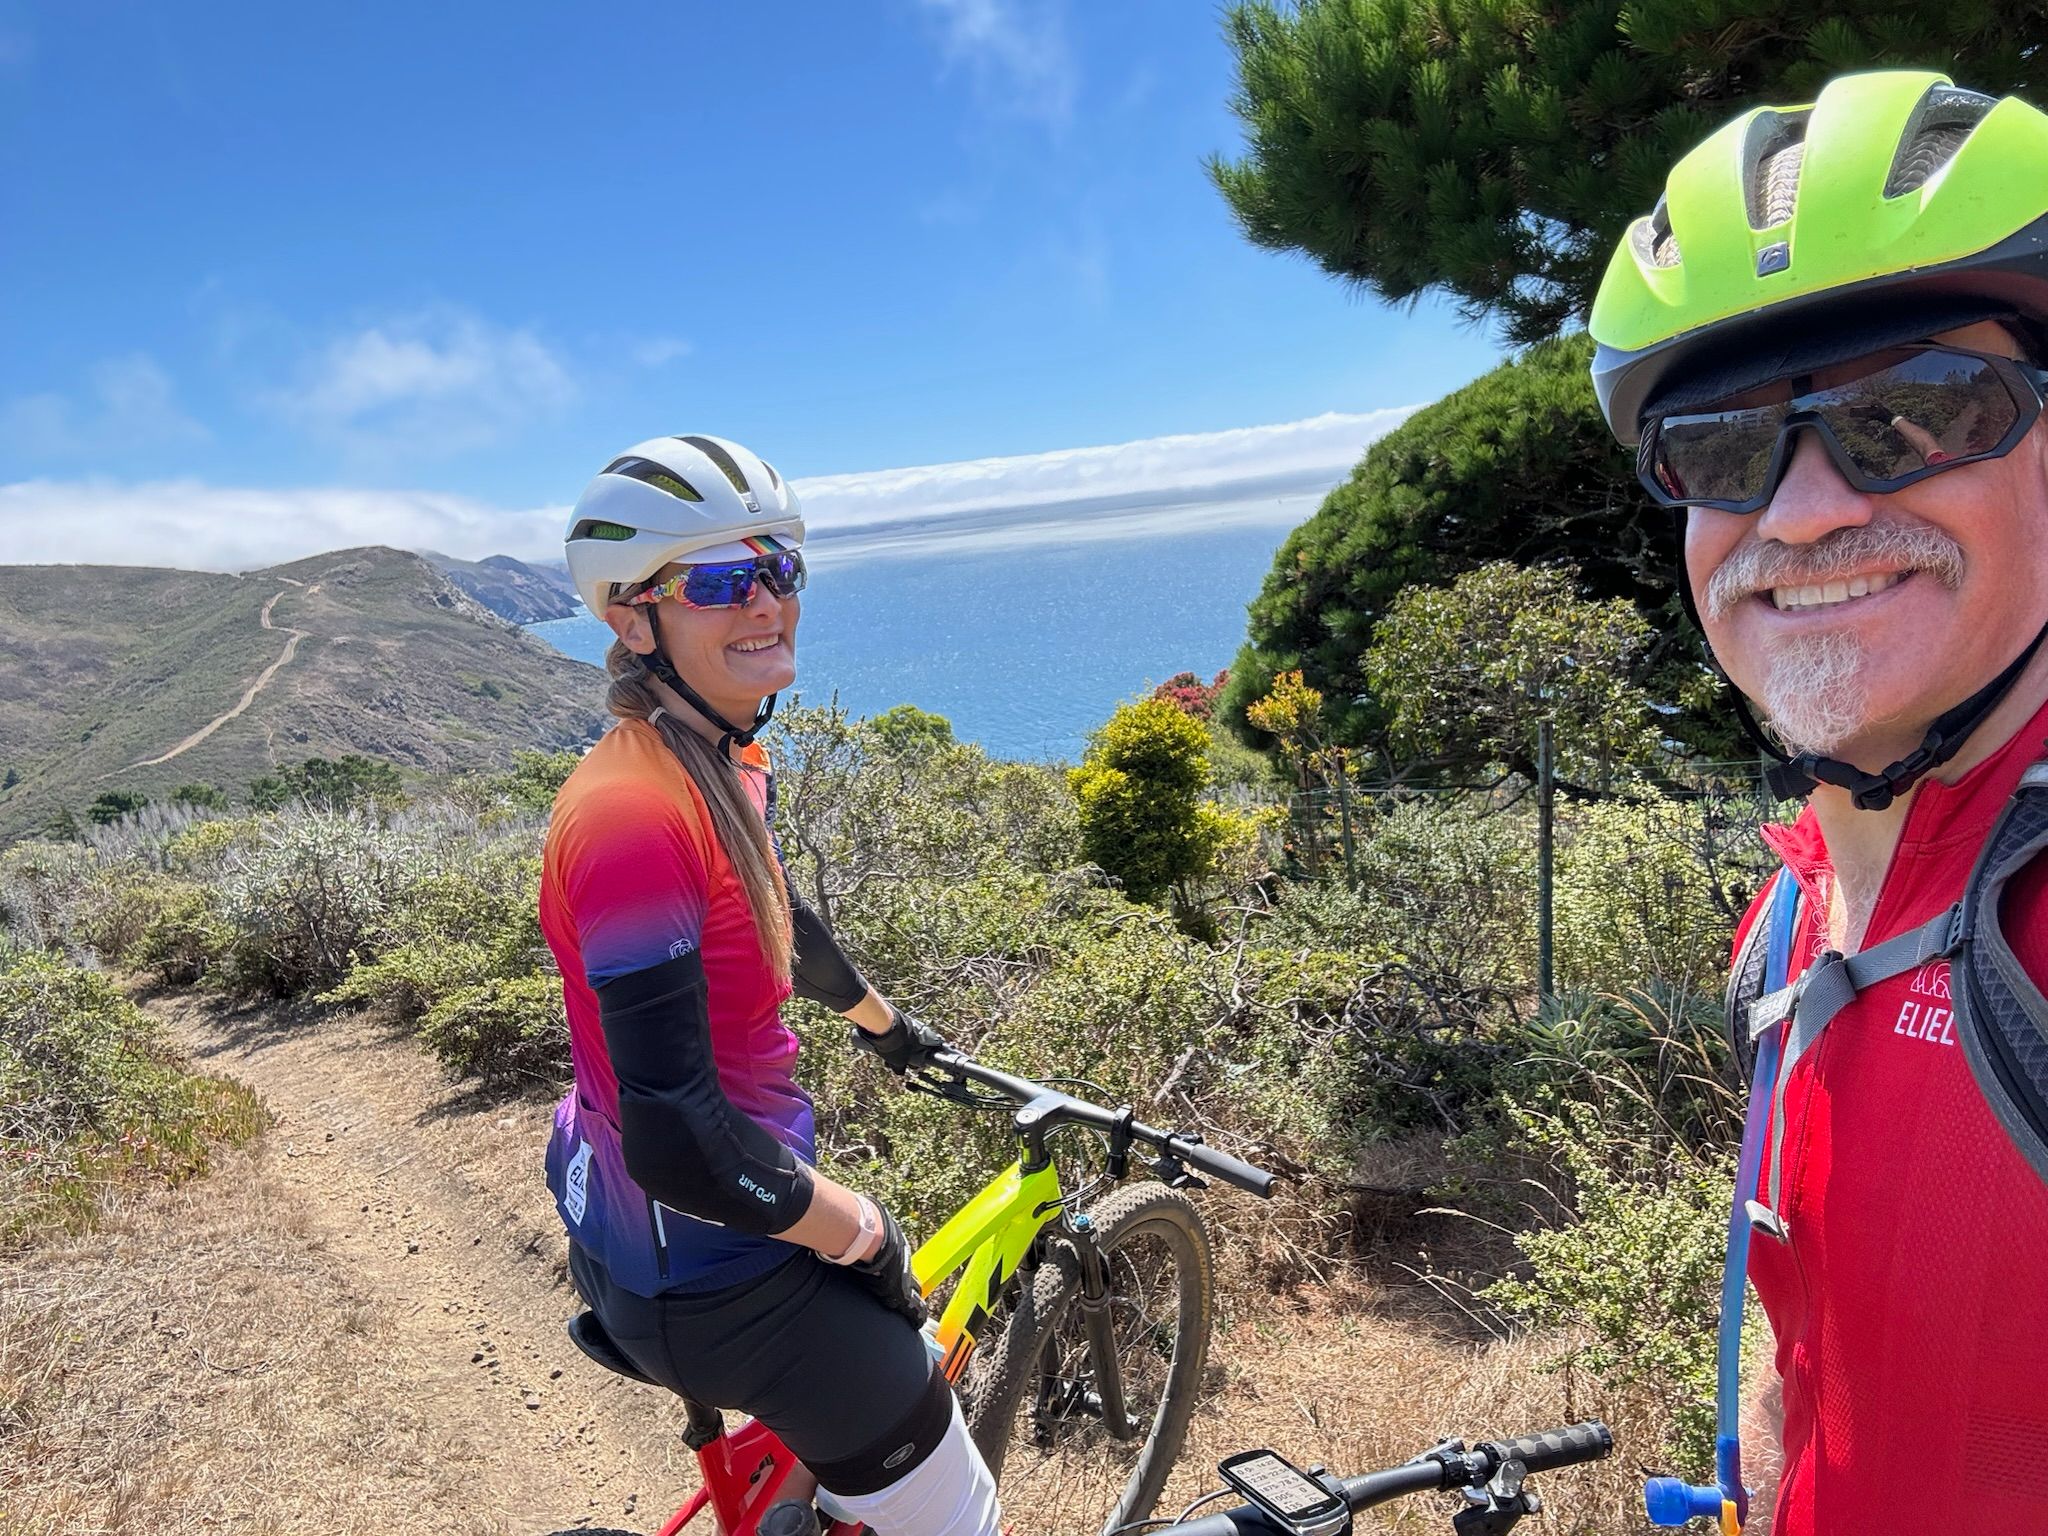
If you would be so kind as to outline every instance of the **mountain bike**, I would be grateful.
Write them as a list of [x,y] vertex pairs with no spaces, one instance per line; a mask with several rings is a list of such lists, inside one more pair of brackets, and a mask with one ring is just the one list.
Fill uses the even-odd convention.
[[[1304,1472],[1271,1450],[1251,1450],[1228,1457],[1217,1466],[1227,1486],[1191,1504],[1178,1519],[1134,1521],[1119,1528],[1109,1536],[1138,1536],[1141,1532],[1170,1531],[1176,1536],[1347,1536],[1355,1513],[1417,1492],[1454,1491],[1466,1502],[1450,1519],[1457,1536],[1506,1536],[1525,1517],[1542,1512],[1542,1502],[1527,1480],[1537,1473],[1604,1458],[1614,1445],[1606,1425],[1595,1421],[1500,1441],[1484,1442],[1468,1450],[1462,1440],[1447,1440],[1402,1466],[1341,1480],[1316,1466]],[[1195,1519],[1195,1509],[1236,1492],[1250,1501],[1231,1510]]]
[[[1020,1154],[912,1255],[912,1270],[927,1297],[958,1276],[928,1333],[942,1373],[962,1391],[968,1424],[1004,1494],[1025,1493],[1046,1522],[1076,1511],[1108,1533],[1150,1514],[1181,1447],[1196,1400],[1213,1322],[1213,1262],[1205,1224],[1185,1190],[1204,1186],[1203,1174],[1267,1198],[1275,1176],[1203,1144],[1198,1134],[1162,1131],[1138,1121],[1130,1106],[1113,1109],[945,1050],[906,1074],[905,1087],[976,1110],[1009,1111]],[[747,1418],[728,1431],[722,1411],[686,1400],[685,1444],[696,1453],[704,1484],[658,1534],[675,1536],[708,1508],[721,1536],[858,1536],[863,1528],[832,1517],[829,1496],[791,1498],[800,1463],[764,1425]],[[1104,1140],[1103,1169],[1070,1192],[1048,1146],[1055,1132],[1081,1128]],[[570,1336],[597,1364],[645,1381],[587,1311],[569,1323]],[[1149,1179],[1125,1185],[1134,1149],[1150,1152]]]

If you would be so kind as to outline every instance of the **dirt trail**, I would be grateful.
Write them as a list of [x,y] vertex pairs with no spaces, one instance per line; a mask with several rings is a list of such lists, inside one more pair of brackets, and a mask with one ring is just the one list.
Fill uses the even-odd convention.
[[[308,637],[308,632],[285,625],[289,637],[281,655],[261,672],[233,707],[159,756],[143,759],[129,765],[130,769],[160,764],[175,758],[204,741],[222,727],[243,713],[283,667],[291,662],[301,641]],[[277,630],[271,619],[272,611],[284,592],[280,590],[265,602],[259,616],[260,627],[267,631]]]
[[[540,1172],[548,1119],[545,1104],[491,1102],[446,1079],[418,1045],[353,1017],[229,1011],[177,996],[144,1000],[200,1070],[241,1079],[259,1092],[276,1121],[253,1150],[253,1178],[226,1172],[189,1187],[141,1233],[140,1250],[225,1287],[207,1252],[205,1201],[261,1202],[269,1274],[282,1265],[311,1274],[313,1298],[287,1305],[283,1286],[259,1273],[245,1283],[280,1310],[267,1338],[234,1343],[243,1354],[276,1348],[277,1329],[304,1334],[289,1369],[267,1378],[277,1398],[261,1422],[299,1445],[227,1448],[235,1411],[206,1398],[158,1414],[196,1413],[185,1455],[202,1463],[196,1520],[150,1524],[152,1536],[197,1536],[222,1530],[274,1536],[616,1536],[656,1530],[697,1483],[675,1400],[586,1363],[562,1333],[578,1303],[563,1274],[564,1236]],[[1428,1296],[1377,1261],[1326,1287],[1275,1296],[1253,1289],[1226,1296],[1205,1396],[1162,1507],[1175,1509],[1213,1486],[1216,1458],[1259,1443],[1351,1471],[1402,1461],[1448,1432],[1517,1430],[1586,1416],[1569,1379],[1540,1369],[1546,1351],[1531,1340],[1492,1346],[1439,1327]],[[1567,1530],[1637,1530],[1639,1493],[1620,1464],[1555,1490]],[[1056,1510],[1065,1495],[1005,1477],[1006,1514],[1023,1536],[1069,1536],[1095,1527]],[[1360,1530],[1440,1529],[1420,1507]],[[141,1272],[131,1286],[157,1332],[156,1280]],[[256,1515],[281,1487],[292,1491],[292,1520]],[[64,1261],[88,1273],[107,1262],[85,1249]],[[363,1425],[360,1435],[332,1433],[336,1414]],[[124,1397],[170,1391],[138,1379]],[[57,1292],[79,1283],[48,1264]]]
[[[659,1526],[695,1483],[670,1398],[588,1364],[567,1339],[562,1324],[580,1306],[562,1271],[565,1241],[539,1171],[549,1117],[542,1103],[492,1105],[449,1083],[417,1046],[347,1016],[283,1026],[261,1015],[226,1015],[186,999],[150,1003],[200,1069],[238,1078],[257,1090],[276,1119],[258,1155],[301,1206],[309,1241],[341,1261],[376,1331],[393,1340],[415,1406],[443,1433],[475,1448],[478,1462],[462,1469],[461,1487],[472,1511],[509,1533]],[[389,1536],[446,1529],[428,1508],[418,1526],[387,1525]]]

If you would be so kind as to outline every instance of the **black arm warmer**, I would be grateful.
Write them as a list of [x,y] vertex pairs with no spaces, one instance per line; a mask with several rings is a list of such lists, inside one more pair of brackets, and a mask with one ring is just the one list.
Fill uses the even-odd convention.
[[795,951],[792,981],[797,995],[843,1013],[856,1006],[869,990],[867,982],[838,945],[822,918],[792,888],[790,892],[792,924]]
[[730,1103],[720,1085],[709,1034],[705,977],[700,954],[693,952],[616,978],[594,988],[612,1067],[617,1077],[623,1155],[628,1173],[653,1199],[683,1213],[759,1236],[782,1232],[802,1218],[814,1192],[811,1172],[788,1147]]

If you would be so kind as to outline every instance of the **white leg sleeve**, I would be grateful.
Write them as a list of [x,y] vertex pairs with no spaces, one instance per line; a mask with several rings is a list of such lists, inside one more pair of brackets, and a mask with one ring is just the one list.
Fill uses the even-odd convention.
[[853,1497],[820,1490],[819,1505],[838,1515],[864,1523],[881,1536],[1000,1536],[1000,1519],[995,1484],[968,1430],[958,1401],[954,1402],[950,1429],[938,1447],[903,1479],[877,1492]]

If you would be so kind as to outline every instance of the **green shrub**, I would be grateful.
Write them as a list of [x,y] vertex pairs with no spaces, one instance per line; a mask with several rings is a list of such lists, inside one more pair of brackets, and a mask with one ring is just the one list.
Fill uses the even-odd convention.
[[399,892],[366,941],[367,958],[359,958],[339,985],[320,995],[321,1002],[372,1007],[398,1022],[416,1023],[441,1001],[486,981],[542,974],[549,962],[537,917],[540,864],[523,837],[489,844],[455,842],[446,855],[461,867],[427,876]]
[[1120,881],[1133,900],[1154,903],[1176,886],[1184,891],[1207,872],[1218,845],[1219,827],[1202,813],[1201,792],[1209,782],[1207,726],[1164,699],[1153,698],[1122,706],[1092,737],[1082,763],[1070,772],[1069,783],[1079,807],[1082,842],[1088,858]]
[[256,845],[264,823],[259,816],[231,819],[208,819],[195,822],[164,838],[158,856],[165,870],[208,880],[221,874],[232,856]]
[[320,990],[338,982],[371,941],[400,892],[424,877],[434,836],[380,825],[361,816],[304,807],[266,817],[253,847],[234,856],[216,887],[219,913],[232,937],[213,979],[232,994],[284,997]]
[[569,1047],[560,980],[548,974],[493,978],[456,989],[439,998],[420,1019],[419,1033],[440,1059],[459,1074],[476,1077],[493,1086],[557,1085],[569,1076]]
[[915,755],[956,745],[951,722],[945,717],[903,702],[871,718],[868,723],[886,751],[893,755]]
[[253,1093],[237,1084],[187,1074],[170,1057],[152,1021],[96,973],[74,968],[46,955],[19,951],[0,957],[0,1243],[90,1220],[106,1187],[141,1175],[175,1181],[205,1170],[211,1142],[246,1139],[260,1128],[263,1116]]
[[189,986],[203,981],[220,965],[231,947],[234,935],[218,911],[210,888],[169,877],[152,885],[155,904],[140,934],[125,956],[126,962],[162,986]]
[[371,960],[358,962],[338,985],[318,995],[323,1004],[366,1007],[397,1022],[415,1023],[439,1002],[476,985],[481,979],[495,975],[489,951],[480,945],[452,939],[425,939],[398,944]]
[[109,825],[139,813],[149,804],[148,797],[136,791],[116,790],[102,793],[87,808],[87,819],[95,825]]
[[1582,1109],[1560,1119],[1526,1118],[1529,1135],[1557,1157],[1575,1187],[1576,1219],[1559,1226],[1520,1233],[1515,1240],[1530,1268],[1527,1277],[1502,1280],[1482,1293],[1485,1298],[1537,1327],[1570,1332],[1579,1339],[1556,1363],[1585,1368],[1612,1392],[1647,1396],[1670,1427],[1664,1453],[1700,1473],[1712,1469],[1716,1334],[1725,1232],[1733,1186],[1732,1159],[1681,1155],[1660,1162],[1635,1155],[1618,1161],[1594,1114]]
[[977,746],[928,747],[914,752],[892,752],[870,723],[851,720],[837,705],[783,710],[770,743],[777,769],[777,830],[793,879],[820,913],[837,926],[840,902],[909,879],[932,879],[956,883],[1011,870],[1047,873],[1068,867],[1080,859],[1074,804],[1058,772],[1042,765],[993,761]]
[[1726,972],[1739,897],[1758,887],[1768,855],[1748,838],[1710,863],[1714,834],[1709,801],[1630,800],[1573,806],[1561,820],[1555,906],[1555,966],[1559,986],[1619,992],[1655,985],[1698,992],[1717,990]]
[[1629,1147],[1631,1156],[1665,1156],[1675,1147],[1710,1154],[1733,1147],[1741,1135],[1742,1101],[1718,998],[1688,991],[1652,987],[1622,995],[1567,992],[1555,996],[1530,1019],[1509,1023],[1502,1032],[1503,1062],[1494,1079],[1506,1105],[1553,1115],[1583,1110],[1600,1116],[1604,1145]]
[[274,811],[297,805],[319,810],[338,811],[367,807],[392,809],[404,803],[402,781],[395,765],[352,752],[332,761],[316,755],[249,782],[249,802],[260,811]]
[[549,812],[562,785],[581,759],[581,755],[573,751],[546,752],[533,749],[524,749],[514,753],[514,768],[485,780],[490,796],[518,810],[543,815]]
[[32,949],[59,951],[75,948],[83,943],[78,930],[97,875],[97,863],[92,851],[81,843],[34,840],[17,844],[0,853],[0,924],[18,944]]

